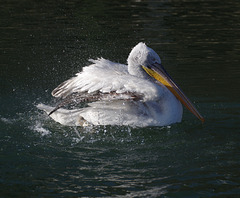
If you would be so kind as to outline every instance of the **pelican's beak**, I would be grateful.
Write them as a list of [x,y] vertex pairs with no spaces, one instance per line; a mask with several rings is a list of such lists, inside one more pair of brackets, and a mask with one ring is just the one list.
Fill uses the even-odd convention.
[[197,110],[194,106],[186,96],[181,90],[174,82],[170,76],[168,74],[162,65],[160,64],[155,63],[155,64],[148,65],[146,68],[146,66],[142,66],[145,71],[152,77],[167,87],[176,97],[183,105],[199,119],[203,122],[204,122],[204,119]]

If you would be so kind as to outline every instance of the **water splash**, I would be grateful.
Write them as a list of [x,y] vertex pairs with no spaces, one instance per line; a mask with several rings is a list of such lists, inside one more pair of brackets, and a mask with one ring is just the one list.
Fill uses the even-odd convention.
[[5,118],[5,117],[0,116],[0,121],[6,124],[14,124],[16,121],[16,119]]
[[45,136],[51,134],[51,131],[45,128],[44,127],[40,121],[37,121],[35,125],[30,127],[30,129],[31,129],[41,134],[41,136]]

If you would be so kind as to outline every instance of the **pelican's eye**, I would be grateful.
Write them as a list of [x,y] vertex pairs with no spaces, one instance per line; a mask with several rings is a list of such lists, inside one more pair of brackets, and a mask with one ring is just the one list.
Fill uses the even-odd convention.
[[154,57],[151,57],[152,62],[154,63],[158,63],[159,62],[157,58],[153,56]]

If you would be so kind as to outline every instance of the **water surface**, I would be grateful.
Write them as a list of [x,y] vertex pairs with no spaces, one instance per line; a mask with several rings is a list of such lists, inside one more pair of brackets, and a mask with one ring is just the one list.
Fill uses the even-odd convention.
[[[0,128],[1,160],[0,197],[174,197],[238,197],[240,192],[239,187],[240,111],[239,77],[240,43],[240,3],[236,1],[131,1],[52,1],[44,2],[23,0],[19,2],[14,0],[1,2],[0,23],[1,60],[0,65]],[[86,128],[61,126],[36,109],[35,105],[39,103],[55,104],[50,93],[58,84],[72,76],[88,63],[89,58],[103,57],[121,63],[125,63],[131,48],[141,41],[145,42],[159,54],[165,67],[186,94],[196,105],[207,121],[203,125],[185,109],[182,123],[166,127],[131,128],[127,127],[90,127]]]

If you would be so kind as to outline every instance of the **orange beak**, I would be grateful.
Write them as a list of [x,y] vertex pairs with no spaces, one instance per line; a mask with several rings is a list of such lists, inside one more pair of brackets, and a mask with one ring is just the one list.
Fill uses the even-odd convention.
[[194,106],[186,96],[181,90],[174,82],[170,76],[168,74],[162,65],[156,63],[152,65],[147,66],[149,67],[142,66],[145,71],[152,77],[154,78],[169,89],[181,103],[201,121],[204,122],[204,119],[197,110]]

